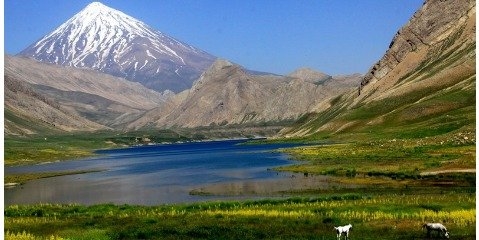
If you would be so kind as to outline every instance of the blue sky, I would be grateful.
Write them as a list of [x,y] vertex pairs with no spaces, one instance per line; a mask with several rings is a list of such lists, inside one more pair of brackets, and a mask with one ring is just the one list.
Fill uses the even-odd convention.
[[[204,50],[218,57],[230,60],[253,70],[263,71],[281,74],[287,74],[300,67],[310,67],[332,75],[355,73],[365,73],[385,52],[391,40],[400,27],[404,25],[422,5],[423,0],[280,0],[258,0],[254,1],[232,0],[120,0],[113,1],[105,0],[100,2],[134,17],[156,29],[179,40]],[[4,23],[5,53],[15,54],[49,33],[93,1],[74,0],[44,0],[40,1],[28,0],[4,0]]]

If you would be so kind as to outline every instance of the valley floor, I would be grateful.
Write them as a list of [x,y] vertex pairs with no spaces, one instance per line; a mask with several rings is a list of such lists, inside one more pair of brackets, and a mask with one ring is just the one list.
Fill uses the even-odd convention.
[[[46,204],[26,206],[11,205],[4,210],[5,239],[337,239],[333,226],[352,224],[351,239],[429,239],[422,225],[427,222],[440,222],[446,225],[453,239],[476,239],[476,205],[475,142],[471,136],[463,137],[455,141],[448,142],[438,138],[401,140],[397,139],[357,143],[346,143],[329,145],[305,146],[284,150],[302,162],[297,165],[288,166],[280,169],[292,173],[291,188],[276,188],[266,185],[269,192],[254,192],[237,191],[218,186],[206,186],[191,194],[216,194],[266,196],[263,200],[229,201],[153,206],[155,207],[105,204],[91,206]],[[327,188],[320,182],[328,182]]]

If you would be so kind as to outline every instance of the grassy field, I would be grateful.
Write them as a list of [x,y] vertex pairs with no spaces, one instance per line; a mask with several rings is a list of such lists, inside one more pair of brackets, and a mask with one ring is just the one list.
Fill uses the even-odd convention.
[[336,239],[332,226],[352,224],[351,239],[425,239],[426,233],[420,228],[424,222],[443,222],[448,228],[453,239],[475,239],[475,188],[453,188],[449,190],[423,190],[422,194],[413,193],[409,194],[391,192],[382,194],[365,192],[361,193],[337,194],[312,197],[236,202],[212,202],[183,205],[161,206],[154,207],[104,204],[92,206],[70,205],[56,205],[10,206],[5,209],[5,231],[6,239]]
[[375,141],[363,143],[349,143],[313,146],[303,146],[285,150],[283,151],[293,155],[294,159],[305,161],[304,164],[283,167],[279,170],[318,174],[333,175],[353,177],[357,175],[366,176],[386,176],[401,179],[407,178],[417,179],[421,177],[424,173],[436,171],[448,171],[453,172],[456,170],[475,169],[475,158],[476,158],[474,142],[466,141],[464,139],[473,137],[462,134],[462,142],[448,143],[440,139],[395,139],[384,141]]

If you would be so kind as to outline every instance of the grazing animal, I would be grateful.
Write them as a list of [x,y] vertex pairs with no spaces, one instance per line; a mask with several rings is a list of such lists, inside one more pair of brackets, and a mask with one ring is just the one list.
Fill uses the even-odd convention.
[[344,234],[346,237],[346,239],[349,239],[349,232],[352,228],[352,226],[353,225],[349,224],[344,226],[334,227],[334,228],[336,231],[338,240],[340,239],[342,234]]
[[443,224],[439,223],[427,223],[423,225],[423,228],[426,228],[427,232],[427,236],[430,237],[432,231],[438,232],[436,233],[438,234],[436,235],[441,236],[441,232],[444,236],[444,237],[449,238],[449,234],[446,228]]

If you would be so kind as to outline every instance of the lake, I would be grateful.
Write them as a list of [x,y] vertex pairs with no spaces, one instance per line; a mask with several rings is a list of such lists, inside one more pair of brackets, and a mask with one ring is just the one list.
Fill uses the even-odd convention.
[[83,170],[101,170],[96,172],[35,180],[13,188],[4,188],[4,202],[6,206],[14,204],[59,203],[97,204],[102,203],[153,205],[171,203],[179,203],[221,199],[239,198],[238,196],[224,195],[207,196],[202,194],[190,194],[190,192],[210,186],[249,188],[254,188],[257,183],[291,178],[291,174],[275,172],[269,169],[292,163],[285,154],[272,151],[284,147],[291,147],[291,144],[244,145],[245,140],[229,140],[227,141],[217,141],[133,147],[121,149],[96,151],[101,155],[93,158],[58,162],[39,165],[8,167],[4,168],[5,173],[46,172],[74,171]]

